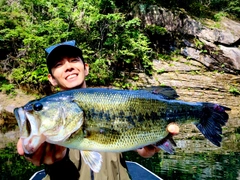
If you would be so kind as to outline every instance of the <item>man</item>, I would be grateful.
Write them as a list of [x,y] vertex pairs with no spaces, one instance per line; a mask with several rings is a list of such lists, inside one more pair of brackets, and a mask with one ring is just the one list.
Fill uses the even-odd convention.
[[[97,180],[126,180],[130,179],[127,170],[126,165],[121,153],[108,153],[102,152],[103,161],[101,169],[99,173],[93,173],[82,159],[78,150],[70,150],[64,147],[44,142],[35,153],[30,156],[25,157],[35,165],[46,164],[46,171],[48,174],[45,180],[49,179],[53,180],[54,179],[88,180],[92,179]],[[75,46],[75,41],[70,41],[52,46],[46,49],[48,53],[47,60],[47,66],[49,71],[48,78],[50,82],[53,86],[58,86],[63,91],[78,88],[86,88],[85,78],[89,72],[89,66],[84,61],[81,50]],[[160,150],[156,147],[152,146],[148,146],[141,149],[135,150],[143,157],[150,157]],[[18,153],[24,156],[24,153],[21,140],[19,140],[17,146]],[[178,126],[171,126],[167,129],[174,134],[178,133]]]

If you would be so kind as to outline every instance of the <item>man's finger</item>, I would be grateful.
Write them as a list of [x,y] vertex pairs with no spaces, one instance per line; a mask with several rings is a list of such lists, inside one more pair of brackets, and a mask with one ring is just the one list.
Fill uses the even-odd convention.
[[178,125],[175,123],[170,123],[167,127],[167,131],[174,135],[178,134],[180,130]]
[[20,155],[24,155],[24,152],[22,144],[22,139],[19,139],[17,143],[17,150],[19,154]]
[[146,158],[152,157],[155,153],[156,152],[156,148],[154,146],[150,145],[145,147],[144,147],[140,149],[137,149],[138,154],[143,157]]

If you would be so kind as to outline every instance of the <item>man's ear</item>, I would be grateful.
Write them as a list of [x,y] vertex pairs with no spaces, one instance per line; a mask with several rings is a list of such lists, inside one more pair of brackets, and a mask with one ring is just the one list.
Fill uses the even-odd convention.
[[86,77],[89,73],[89,66],[86,62],[85,65],[85,70],[84,68],[85,73],[85,75]]
[[54,77],[50,74],[48,74],[48,79],[53,86],[57,86],[58,84]]

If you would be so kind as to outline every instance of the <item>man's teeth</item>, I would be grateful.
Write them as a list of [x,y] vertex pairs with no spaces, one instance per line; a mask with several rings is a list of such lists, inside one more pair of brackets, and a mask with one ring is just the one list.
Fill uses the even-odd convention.
[[73,78],[77,76],[76,74],[72,74],[74,75],[70,75],[66,78],[69,79]]

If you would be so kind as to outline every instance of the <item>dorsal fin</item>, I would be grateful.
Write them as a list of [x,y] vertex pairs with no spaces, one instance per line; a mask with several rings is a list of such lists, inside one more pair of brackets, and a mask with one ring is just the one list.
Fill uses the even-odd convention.
[[179,96],[175,90],[176,89],[171,88],[173,87],[167,86],[151,86],[153,87],[148,87],[144,89],[146,90],[152,93],[152,94],[161,95],[166,99],[170,100],[171,99],[175,99],[179,97]]

